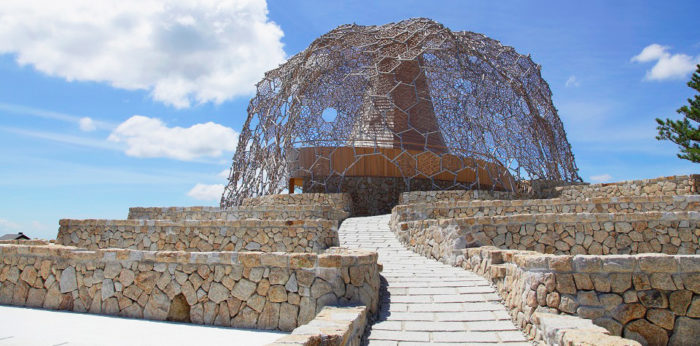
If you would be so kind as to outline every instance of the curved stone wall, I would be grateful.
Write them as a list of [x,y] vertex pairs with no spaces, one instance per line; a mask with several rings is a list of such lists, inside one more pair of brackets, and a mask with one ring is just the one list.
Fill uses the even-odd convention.
[[415,191],[402,193],[399,199],[399,204],[404,205],[420,203],[455,202],[475,200],[508,200],[517,198],[515,193],[503,191],[475,190],[445,190],[443,191]]
[[489,279],[498,289],[510,311],[514,321],[532,335],[537,335],[538,313],[571,314],[591,320],[597,325],[605,328],[613,335],[620,335],[640,342],[645,345],[693,345],[700,337],[700,256],[680,255],[643,254],[630,256],[563,256],[545,255],[532,251],[503,250],[490,247],[466,249],[456,262],[458,266],[475,271]]
[[300,220],[278,221],[249,220],[227,221],[181,221],[177,222],[144,220],[74,220],[64,219],[59,222],[60,226],[56,242],[63,245],[94,249],[116,248],[158,251],[163,250],[202,251],[243,251],[320,252],[329,247],[338,245],[337,220]]
[[294,206],[309,205],[327,205],[335,209],[343,210],[352,214],[353,207],[352,200],[349,194],[343,193],[301,193],[299,194],[278,194],[247,198],[243,200],[242,206],[281,206],[290,205]]
[[423,203],[396,206],[392,211],[391,224],[396,224],[400,222],[430,219],[456,218],[494,216],[504,216],[522,214],[564,213],[634,213],[654,211],[700,211],[700,195],[683,195],[681,196],[645,196],[602,198],[593,198],[580,201],[573,201],[564,199],[504,200],[482,200],[451,202]]
[[572,254],[633,254],[649,252],[672,254],[691,254],[700,253],[700,212],[651,212],[626,214],[622,213],[540,214],[525,214],[509,216],[460,218],[417,221],[399,223],[394,229],[400,241],[416,252],[452,264],[456,252],[464,248],[488,245],[511,249],[533,250],[543,253]]
[[573,185],[558,187],[555,188],[555,193],[557,197],[579,201],[588,198],[595,198],[600,197],[605,198],[627,196],[661,196],[680,195],[697,194],[700,190],[700,175],[683,175],[681,176],[673,176],[650,179],[626,181],[613,183],[609,183],[585,185]]
[[268,220],[309,220],[316,219],[343,220],[349,216],[349,212],[326,205],[260,205],[258,206],[244,206],[222,209],[218,207],[135,207],[129,208],[128,219],[137,220],[160,220],[173,221],[196,220],[202,221],[213,220],[223,220],[230,221],[251,219]]
[[367,306],[371,313],[376,313],[378,303],[379,271],[376,252],[334,248],[321,255],[252,252],[242,253],[231,252],[199,253],[176,251],[163,251],[159,252],[118,249],[87,251],[83,249],[55,245],[45,246],[33,246],[0,244],[0,304],[37,307],[159,320],[172,320],[202,324],[248,328],[291,330],[312,320],[323,307],[329,305],[358,304]]

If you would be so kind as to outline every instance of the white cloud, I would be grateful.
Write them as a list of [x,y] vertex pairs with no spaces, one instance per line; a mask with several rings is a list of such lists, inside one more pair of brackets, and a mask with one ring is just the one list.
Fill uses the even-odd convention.
[[670,47],[666,46],[662,46],[658,44],[651,44],[643,49],[641,53],[633,57],[631,60],[635,62],[648,62],[661,59],[665,55],[667,55],[666,50]]
[[189,196],[198,200],[209,201],[219,200],[221,197],[224,190],[224,184],[214,184],[210,185],[198,183],[186,194]]
[[594,183],[602,183],[609,182],[614,178],[609,174],[602,174],[600,175],[595,175],[590,177],[590,181]]
[[222,102],[235,96],[251,93],[265,71],[275,67],[285,59],[281,41],[283,33],[279,26],[267,18],[267,3],[263,0],[181,0],[173,1],[151,0],[67,0],[63,1],[43,0],[2,0],[0,4],[0,54],[6,53],[15,54],[17,63],[32,66],[39,71],[68,80],[103,82],[117,88],[133,90],[139,89],[148,90],[153,99],[178,107],[188,107],[191,103]]
[[683,79],[696,69],[696,65],[700,63],[700,55],[694,57],[684,54],[672,54],[668,52],[669,47],[656,44],[651,44],[643,49],[639,54],[631,58],[631,62],[640,62],[640,63],[657,61],[653,67],[646,72],[645,80]]
[[94,121],[91,118],[87,117],[82,117],[79,121],[79,126],[82,131],[88,132],[93,131],[96,129],[96,125]]
[[[96,120],[88,117],[84,117],[41,109],[37,108],[14,104],[0,102],[0,111],[22,115],[34,116],[40,118],[60,121],[78,124],[82,128],[84,122],[89,122],[92,126],[93,129],[101,129],[110,130],[114,128],[114,125],[108,122]],[[91,128],[87,123],[85,128]]]
[[113,150],[121,151],[119,145],[102,140],[97,140],[90,138],[68,135],[60,133],[41,131],[34,131],[11,127],[0,126],[0,131],[3,131],[25,136],[58,142],[68,144],[81,146],[98,149]]
[[223,170],[216,175],[221,178],[228,179],[230,171],[230,169],[225,169]]
[[226,151],[233,151],[237,145],[238,133],[231,128],[211,122],[196,124],[188,128],[176,127],[167,127],[160,119],[134,115],[118,126],[109,136],[108,141],[126,143],[127,147],[125,153],[129,156],[149,158],[164,157],[188,161],[203,157],[219,157]]
[[573,75],[569,77],[565,83],[565,87],[576,87],[580,86],[580,83],[574,75]]

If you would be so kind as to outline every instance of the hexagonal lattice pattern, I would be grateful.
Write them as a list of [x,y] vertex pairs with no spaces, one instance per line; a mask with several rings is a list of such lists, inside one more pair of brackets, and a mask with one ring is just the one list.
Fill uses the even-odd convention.
[[[480,34],[469,32],[454,32],[431,20],[420,18],[378,26],[343,25],[317,39],[305,50],[294,56],[277,69],[267,72],[248,108],[248,118],[242,130],[230,175],[221,203],[223,207],[240,204],[244,198],[283,192],[291,178],[302,177],[318,190],[337,190],[344,177],[370,175],[402,178],[409,189],[412,179],[428,180],[418,184],[433,189],[513,189],[520,179],[544,179],[570,181],[581,181],[561,122],[551,100],[551,91],[540,75],[540,68],[529,57]],[[325,121],[321,114],[328,110],[338,113],[332,122]],[[331,180],[335,182],[332,188],[325,183]]]

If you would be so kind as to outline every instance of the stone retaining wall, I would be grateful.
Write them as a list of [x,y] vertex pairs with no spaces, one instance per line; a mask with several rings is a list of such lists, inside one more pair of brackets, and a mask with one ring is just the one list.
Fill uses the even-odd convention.
[[572,201],[564,199],[514,200],[480,200],[453,202],[421,203],[397,206],[393,209],[391,221],[394,225],[399,222],[429,219],[458,218],[488,216],[501,216],[521,214],[562,213],[635,213],[653,211],[700,211],[700,195],[683,195],[681,196],[654,196],[595,198],[579,201]]
[[639,196],[685,195],[692,194],[697,194],[700,190],[700,175],[684,175],[680,176],[663,177],[651,179],[627,181],[613,183],[609,183],[585,185],[573,185],[554,188],[558,197],[571,200],[582,200],[588,198],[604,197]]
[[282,194],[268,195],[243,199],[242,206],[271,206],[300,205],[327,205],[335,209],[345,211],[352,214],[353,208],[352,200],[349,194],[345,193],[302,193],[300,194]]
[[245,220],[233,221],[182,221],[178,222],[143,220],[72,220],[64,219],[59,222],[60,226],[56,242],[60,244],[91,249],[122,248],[157,251],[164,250],[199,251],[243,251],[320,252],[329,247],[338,245],[337,220],[306,220],[284,221]]
[[300,254],[251,252],[241,253],[232,252],[198,253],[175,251],[158,252],[120,249],[97,250],[93,251],[57,245],[42,246],[0,245],[0,304],[5,304],[105,314],[147,319],[183,321],[201,324],[247,328],[291,330],[312,320],[323,307],[329,305],[358,304],[367,306],[371,313],[376,313],[378,304],[379,272],[376,252],[333,248],[322,254]]
[[349,212],[326,205],[289,205],[275,206],[262,205],[258,206],[244,206],[222,209],[218,207],[203,207],[199,206],[191,207],[135,207],[129,208],[128,219],[181,221],[186,220],[224,220],[231,221],[249,219],[272,220],[305,220],[318,219],[343,220],[349,216]]
[[336,346],[360,346],[367,322],[367,312],[365,306],[335,307],[328,306],[323,308],[313,320],[308,323],[293,330],[291,334],[283,337],[268,345],[270,346],[293,345],[306,346],[313,345]]
[[398,204],[402,205],[406,205],[418,203],[455,202],[475,200],[508,200],[516,198],[516,194],[512,192],[481,190],[447,190],[445,191],[419,191],[405,192],[401,194]]
[[453,263],[456,251],[464,248],[488,245],[512,249],[533,250],[543,253],[574,254],[632,254],[650,252],[673,254],[691,254],[700,253],[700,212],[648,212],[631,214],[617,213],[545,214],[429,220],[398,223],[392,227],[399,240],[408,247],[418,253],[448,263]]
[[457,265],[483,275],[495,285],[510,311],[514,321],[533,337],[538,338],[541,330],[537,328],[537,313],[570,314],[592,320],[597,325],[605,328],[613,335],[619,335],[651,345],[694,345],[700,338],[700,257],[692,255],[671,255],[653,254],[606,256],[567,256],[545,255],[533,251],[503,250],[492,247],[465,249],[456,261]]

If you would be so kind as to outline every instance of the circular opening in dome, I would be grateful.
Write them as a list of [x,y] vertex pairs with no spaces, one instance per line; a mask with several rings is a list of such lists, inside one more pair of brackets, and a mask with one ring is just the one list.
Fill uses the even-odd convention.
[[336,120],[337,116],[337,110],[331,107],[332,108],[327,108],[322,112],[321,117],[327,122],[332,122]]

